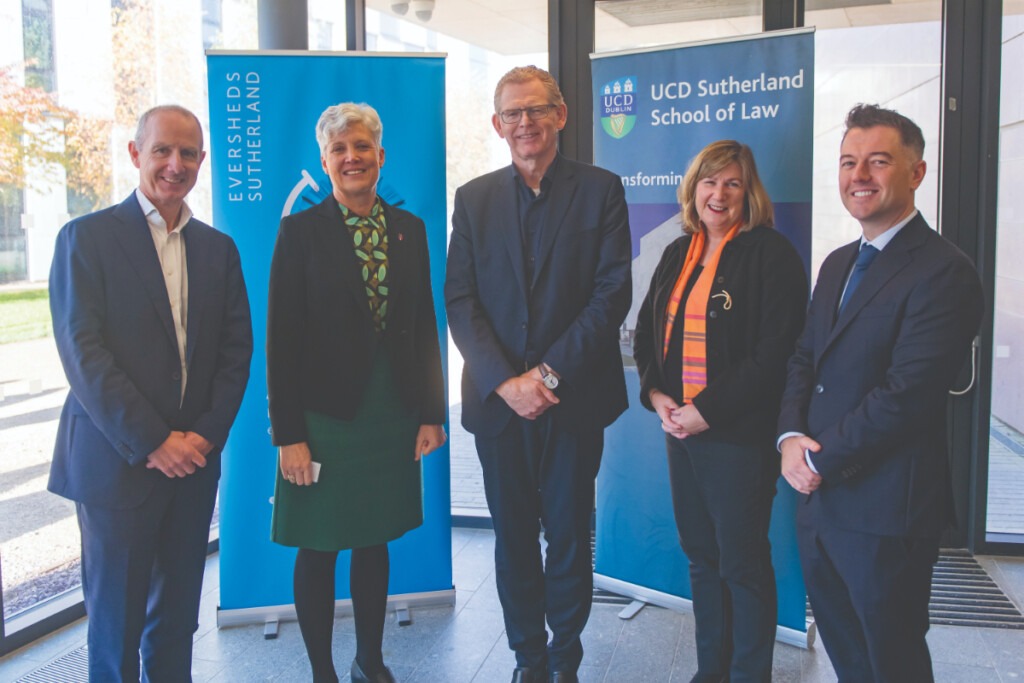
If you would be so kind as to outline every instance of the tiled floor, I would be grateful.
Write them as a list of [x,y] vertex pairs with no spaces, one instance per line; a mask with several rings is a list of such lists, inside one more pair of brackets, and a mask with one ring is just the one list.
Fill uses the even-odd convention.
[[1024,466],[1024,435],[997,418],[993,416],[990,422],[989,465],[986,526],[988,533],[1013,534],[1019,537],[1024,535]]
[[450,487],[452,512],[463,513],[485,512],[487,508],[480,462],[477,456],[473,435],[465,431],[461,424],[461,403],[456,403],[450,406],[449,427],[450,466],[451,474]]
[[[455,608],[415,609],[411,626],[400,627],[390,616],[385,639],[385,657],[401,681],[459,683],[503,683],[509,679],[514,660],[506,643],[493,577],[493,535],[487,530],[454,529],[453,534],[454,571],[457,599]],[[648,605],[630,622],[618,619],[619,606],[598,604],[584,634],[585,658],[580,680],[587,682],[644,683],[689,681],[696,667],[693,643],[693,617]],[[209,561],[200,628],[196,636],[193,671],[196,682],[225,683],[258,681],[299,682],[311,679],[296,623],[282,624],[278,640],[263,640],[261,625],[217,630],[215,623],[218,588],[217,556]],[[928,636],[939,682],[1001,683],[1024,680],[1024,632],[956,627],[934,627]],[[84,620],[0,660],[0,681],[14,681],[59,656],[84,645]],[[817,683],[836,679],[821,645],[806,651],[782,644],[776,647],[774,681]],[[1024,599],[1024,560],[978,558],[1019,607]],[[335,659],[344,681],[355,647],[351,618],[337,619],[334,643]]]

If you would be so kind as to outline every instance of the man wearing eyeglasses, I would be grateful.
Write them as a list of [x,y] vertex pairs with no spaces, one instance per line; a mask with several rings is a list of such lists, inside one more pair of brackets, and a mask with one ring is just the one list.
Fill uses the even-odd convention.
[[[611,172],[559,156],[556,138],[566,123],[567,109],[557,84],[547,71],[531,66],[515,68],[500,79],[495,92],[494,130],[509,144],[513,164],[468,182],[456,192],[445,292],[450,328],[465,361],[462,383],[462,423],[475,437],[494,529],[497,583],[509,644],[517,656],[512,683],[575,682],[583,653],[580,637],[590,612],[592,593],[590,534],[596,476],[603,446],[603,430],[628,406],[618,336],[631,302],[631,251],[627,209],[621,180]],[[538,537],[542,526],[547,546],[543,558]]]

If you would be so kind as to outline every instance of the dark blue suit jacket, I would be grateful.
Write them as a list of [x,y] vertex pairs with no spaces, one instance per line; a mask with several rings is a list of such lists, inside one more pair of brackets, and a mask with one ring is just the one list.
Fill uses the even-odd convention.
[[560,403],[550,410],[563,426],[601,428],[611,423],[628,406],[619,343],[619,330],[631,303],[631,251],[627,208],[620,178],[605,170],[561,157],[553,172],[550,204],[531,283],[526,276],[513,167],[505,167],[464,184],[456,193],[447,267],[445,294],[451,333],[465,360],[462,382],[463,424],[472,433],[493,437],[501,432],[514,413],[494,391],[502,382],[543,361],[561,375]]
[[147,456],[174,430],[197,432],[216,446],[199,476],[219,476],[219,455],[238,409],[248,380],[252,347],[250,313],[238,253],[230,237],[193,218],[183,230],[188,271],[187,372],[186,393],[182,402],[180,360],[168,295],[150,230],[134,193],[120,204],[69,222],[58,234],[50,276],[50,301],[56,345],[71,388],[60,419],[48,490],[79,502],[115,508],[131,508],[143,503],[155,486],[169,485],[173,481],[156,469],[146,469]]
[[983,314],[984,299],[977,272],[964,254],[938,234],[918,215],[909,222],[880,253],[837,320],[835,312],[860,240],[832,252],[821,266],[804,330],[789,364],[778,433],[803,432],[818,441],[823,449],[810,457],[824,480],[820,488],[804,498],[798,514],[801,523],[887,536],[937,537],[952,519],[946,423],[947,393],[962,366]]

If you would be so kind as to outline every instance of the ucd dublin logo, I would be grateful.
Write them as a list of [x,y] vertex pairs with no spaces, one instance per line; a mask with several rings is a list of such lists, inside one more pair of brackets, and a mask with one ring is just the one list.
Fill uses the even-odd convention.
[[624,77],[604,85],[601,89],[598,103],[602,126],[606,133],[614,138],[619,139],[625,136],[633,129],[636,119],[635,110],[636,102],[637,78],[633,77]]

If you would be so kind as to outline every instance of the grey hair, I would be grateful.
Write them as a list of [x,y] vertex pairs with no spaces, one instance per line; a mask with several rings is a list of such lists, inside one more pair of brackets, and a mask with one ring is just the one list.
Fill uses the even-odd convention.
[[199,131],[200,139],[200,152],[203,148],[203,130],[202,125],[197,116],[190,110],[182,106],[175,104],[156,105],[144,112],[139,118],[136,129],[134,139],[135,146],[141,149],[145,139],[146,129],[148,122],[152,116],[159,113],[170,112],[176,113],[192,119],[195,123]]
[[326,154],[327,145],[333,137],[344,132],[353,124],[363,124],[371,134],[378,149],[382,146],[383,125],[377,112],[373,107],[365,103],[344,102],[327,108],[321,115],[316,126],[316,138],[322,154]]

